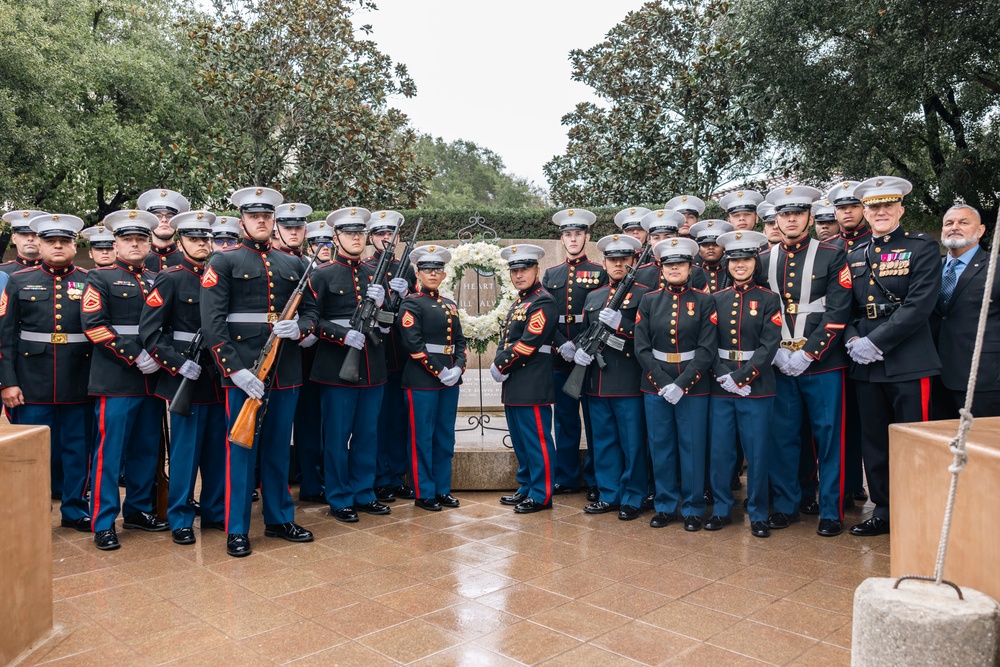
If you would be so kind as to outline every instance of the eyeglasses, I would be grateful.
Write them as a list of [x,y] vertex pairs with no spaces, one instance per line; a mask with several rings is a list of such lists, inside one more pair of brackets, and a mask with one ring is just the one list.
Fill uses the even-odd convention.
[[327,249],[332,248],[332,242],[314,242],[310,244],[320,249]]
[[445,270],[442,268],[422,268],[418,271],[431,275],[444,274]]
[[215,239],[213,242],[215,246],[222,247],[233,247],[239,244],[238,240],[234,239]]

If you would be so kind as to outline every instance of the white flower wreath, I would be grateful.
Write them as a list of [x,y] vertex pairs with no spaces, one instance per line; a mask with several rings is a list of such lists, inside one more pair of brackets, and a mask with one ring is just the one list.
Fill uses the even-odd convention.
[[450,249],[452,257],[451,261],[446,265],[445,276],[440,288],[441,293],[454,300],[454,293],[461,281],[465,271],[471,269],[487,275],[495,275],[497,282],[497,298],[492,310],[484,314],[476,315],[469,314],[463,307],[458,309],[462,330],[469,348],[478,353],[485,352],[489,344],[498,340],[501,327],[506,315],[517,296],[517,291],[511,282],[506,261],[501,258],[502,247],[498,244],[484,241],[478,241],[461,244]]

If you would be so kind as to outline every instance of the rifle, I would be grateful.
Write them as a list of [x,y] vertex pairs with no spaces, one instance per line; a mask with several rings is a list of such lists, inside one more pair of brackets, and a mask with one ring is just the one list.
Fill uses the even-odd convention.
[[[375,345],[382,341],[373,330],[380,324],[386,324],[391,325],[395,319],[395,315],[378,307],[373,299],[365,296],[358,304],[350,320],[349,327],[359,332],[371,340]],[[389,242],[384,248],[370,284],[382,285],[394,258],[399,228],[397,225]],[[339,374],[340,379],[357,384],[360,380],[360,358],[361,350],[349,346]]]
[[[596,358],[599,368],[604,369],[607,364],[603,357],[602,351],[606,345],[620,351],[624,349],[625,340],[615,335],[611,328],[599,321],[595,321],[573,341],[577,349],[583,349],[587,354]],[[636,280],[636,267],[648,262],[652,254],[652,246],[646,243],[635,264],[627,267],[626,275],[621,280],[606,308],[619,311],[622,303],[631,290]],[[578,401],[580,397],[587,367],[576,364],[562,387],[563,392]]]
[[[258,412],[263,403],[262,399],[247,397],[229,433],[229,442],[251,450],[257,430]],[[267,386],[270,373],[276,365],[281,341],[272,330],[251,371]],[[301,302],[302,295],[310,273],[316,264],[316,253],[311,256],[299,282],[279,316],[279,320],[292,320]]]
[[169,449],[169,424],[166,412],[161,409],[161,428],[156,475],[156,487],[155,510],[157,518],[163,521],[167,520],[169,485],[169,477],[166,473],[167,453]]
[[[186,377],[183,377],[170,403],[169,412],[187,417],[191,416],[191,405],[192,397],[195,387],[195,382]],[[190,343],[187,349],[184,353],[185,357],[200,364],[200,357],[204,342],[202,330],[199,329]]]
[[[422,221],[422,216],[418,220],[411,239],[406,244],[399,263],[401,274],[405,273],[406,268],[408,265],[410,255],[415,246],[418,234]],[[387,297],[388,301],[388,310],[395,315],[398,313],[401,303],[403,297],[398,294],[390,290]]]

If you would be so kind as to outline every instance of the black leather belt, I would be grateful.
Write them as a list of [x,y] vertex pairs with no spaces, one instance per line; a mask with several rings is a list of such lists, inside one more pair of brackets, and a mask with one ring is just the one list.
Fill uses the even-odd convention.
[[866,305],[866,317],[869,319],[876,319],[889,316],[898,309],[901,305],[900,303],[878,304],[870,303]]

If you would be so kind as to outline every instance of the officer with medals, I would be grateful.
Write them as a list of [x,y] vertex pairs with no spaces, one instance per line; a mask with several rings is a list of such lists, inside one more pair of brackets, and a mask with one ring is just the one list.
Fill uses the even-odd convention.
[[640,301],[635,330],[635,352],[643,372],[641,386],[644,396],[647,433],[655,485],[654,507],[656,511],[650,522],[650,527],[663,528],[674,520],[679,509],[687,531],[700,531],[706,506],[704,494],[709,400],[711,385],[710,370],[717,354],[715,303],[711,295],[692,288],[689,282],[691,264],[698,253],[698,244],[689,238],[675,238],[661,241],[653,248],[660,261],[667,287],[646,293]]
[[739,190],[728,194],[719,200],[720,206],[726,211],[728,223],[732,225],[734,230],[743,231],[751,231],[755,229],[758,221],[758,207],[764,200],[764,195],[754,190]]
[[[407,471],[409,434],[407,422],[400,419],[378,419],[378,428],[376,470],[374,489],[378,502],[391,502],[398,498],[409,499],[414,497],[414,490],[404,484],[404,478]],[[406,414],[407,404],[401,383],[408,356],[400,340],[398,329],[393,327],[382,337],[386,360],[386,381],[381,401],[381,415]],[[391,240],[393,232],[405,222],[404,216],[393,210],[382,210],[373,212],[368,224],[369,240],[374,249],[374,254],[365,260],[373,274],[386,246]],[[394,291],[403,299],[415,285],[415,276],[412,266],[401,266],[398,259],[393,259],[390,264],[386,283],[382,287]]]
[[8,262],[0,263],[0,272],[9,276],[17,271],[37,266],[41,264],[38,236],[29,228],[31,218],[47,214],[43,211],[31,210],[14,210],[3,215],[3,220],[9,224],[11,229],[11,241],[15,247],[17,253],[15,259]]
[[842,247],[848,254],[871,239],[871,231],[864,217],[864,207],[859,199],[855,195],[855,188],[861,183],[857,181],[847,180],[835,186],[827,193],[826,198],[834,207],[834,212],[839,228],[839,236],[831,242]]
[[717,238],[724,233],[734,230],[734,225],[720,220],[704,220],[693,225],[690,230],[690,236],[698,243],[701,264],[700,268],[704,273],[706,281],[706,290],[711,294],[725,288],[729,281],[721,265],[723,249],[717,242]]
[[821,199],[813,203],[811,211],[817,240],[826,241],[836,245],[834,241],[839,239],[839,226],[836,218],[834,206],[827,200]]
[[941,256],[937,240],[925,233],[905,230],[899,223],[904,211],[902,199],[913,187],[905,179],[881,175],[862,182],[854,190],[855,197],[862,201],[873,236],[868,243],[850,253],[849,259],[853,282],[854,310],[852,319],[845,332],[847,351],[851,358],[850,377],[855,380],[861,423],[863,460],[871,499],[876,505],[872,517],[850,528],[851,535],[872,536],[889,533],[889,424],[928,420],[931,377],[939,375],[941,364],[934,345],[929,319],[939,298],[942,282]]
[[59,458],[59,466],[52,465],[53,490],[61,493],[61,525],[83,532],[91,532],[90,510],[84,496],[89,466],[88,457],[93,420],[93,401],[81,379],[89,373],[92,347],[83,332],[80,309],[86,271],[74,266],[77,233],[83,228],[83,221],[76,216],[43,214],[32,217],[29,230],[38,237],[41,263],[37,266],[14,273],[0,295],[0,398],[16,424],[46,425],[50,428],[53,459]]
[[[584,331],[583,316],[584,304],[589,294],[608,282],[602,265],[589,261],[586,254],[586,245],[590,239],[589,228],[597,219],[592,212],[582,209],[566,209],[553,214],[552,222],[560,227],[560,240],[566,254],[566,260],[562,263],[546,269],[540,281],[555,301],[558,314],[552,344],[558,353],[552,360],[555,386],[554,427],[556,454],[554,465],[554,494],[575,493],[579,488],[581,473],[579,452],[583,433],[587,436],[588,447],[583,468],[583,483],[588,487],[588,496],[596,491],[593,451],[593,436],[586,395],[581,393],[580,400],[575,400],[561,390],[572,369],[576,349],[573,340]],[[583,409],[583,432],[580,419],[581,405]]]
[[763,232],[767,239],[767,245],[762,247],[762,251],[781,242],[782,238],[776,222],[776,215],[775,207],[768,202],[764,201],[759,204],[757,208],[757,215],[762,222]]
[[515,513],[532,513],[552,508],[555,449],[552,438],[552,405],[555,401],[555,394],[551,342],[556,328],[558,313],[554,298],[541,286],[538,262],[546,253],[541,247],[527,243],[505,247],[500,255],[508,264],[512,283],[518,294],[505,319],[490,372],[495,381],[502,383],[501,397],[513,446],[518,462],[517,478],[518,488],[516,493],[500,497],[501,504],[514,506]]
[[[294,504],[288,487],[289,449],[296,402],[302,381],[302,365],[298,342],[311,332],[301,319],[279,320],[280,315],[302,277],[302,260],[275,250],[270,243],[276,206],[282,202],[282,195],[271,188],[251,187],[234,191],[229,200],[239,209],[243,240],[235,249],[213,254],[202,278],[201,319],[205,341],[223,378],[229,432],[248,397],[264,400],[263,415],[250,450],[226,440],[226,511],[227,553],[235,558],[249,555],[252,550],[249,534],[256,451],[260,447],[260,475],[265,535],[295,542],[311,542],[314,535],[294,522]],[[283,341],[268,387],[251,371],[271,333]]]
[[226,417],[220,380],[209,353],[204,350],[191,359],[185,354],[202,325],[200,309],[201,283],[212,242],[211,225],[216,215],[206,211],[189,211],[175,215],[170,221],[178,236],[177,244],[181,257],[180,263],[161,271],[146,299],[139,323],[140,343],[161,367],[156,386],[156,395],[163,400],[172,401],[184,378],[193,383],[190,415],[170,413],[170,478],[167,514],[174,542],[183,545],[195,543],[193,524],[196,506],[188,502],[193,497],[199,469],[201,473],[200,511],[202,528],[224,529],[225,509],[224,505]]
[[155,273],[180,263],[181,256],[174,239],[174,230],[169,223],[173,216],[190,210],[189,202],[184,196],[177,192],[165,189],[155,189],[144,192],[137,200],[136,209],[142,210],[152,213],[157,219],[158,223],[152,231],[152,249],[145,262],[146,268]]
[[697,223],[700,216],[704,213],[706,205],[704,201],[698,197],[693,195],[681,195],[671,199],[664,205],[663,209],[676,211],[684,215],[684,223],[679,227],[678,234],[681,236],[688,236],[690,227]]
[[307,224],[306,239],[310,256],[315,256],[317,264],[322,264],[330,261],[332,257],[333,237],[333,229],[323,220]]
[[231,249],[237,247],[240,243],[242,236],[239,217],[225,216],[217,216],[215,221],[212,226],[213,250],[220,251]]
[[[684,222],[684,214],[666,208],[653,211],[648,211],[643,217],[640,223],[643,229],[647,231],[649,244],[655,248],[657,244],[663,240],[677,237],[680,229]],[[652,289],[664,289],[667,285],[659,258],[654,256],[650,262],[637,268],[637,282]],[[694,289],[705,290],[708,285],[707,275],[695,262],[691,267],[689,282]]]
[[619,309],[611,309],[608,304],[635,261],[635,252],[642,246],[634,237],[615,234],[601,239],[597,248],[604,253],[604,267],[611,283],[588,294],[584,309],[585,313],[584,328],[588,328],[598,321],[614,330],[616,335],[625,341],[622,351],[607,345],[601,353],[606,363],[605,367],[593,364],[594,358],[583,349],[577,349],[574,362],[588,368],[585,384],[593,430],[594,466],[601,499],[584,506],[584,511],[589,514],[600,514],[617,510],[620,520],[632,520],[638,517],[648,489],[646,434],[642,394],[639,390],[641,370],[635,355],[633,338],[638,305],[647,288],[636,284],[624,298]]
[[455,444],[455,426],[459,396],[459,385],[466,366],[466,343],[455,302],[440,295],[438,289],[444,278],[444,267],[452,257],[448,249],[432,245],[414,249],[410,256],[417,268],[418,289],[402,300],[399,313],[400,341],[407,357],[401,380],[408,410],[410,469],[414,485],[415,505],[424,510],[439,511],[444,507],[459,507],[459,500],[451,495],[452,462]]
[[83,230],[80,234],[88,241],[89,251],[89,255],[96,267],[101,267],[113,265],[116,259],[114,247],[114,235],[104,226],[100,224]]
[[[84,332],[95,346],[90,369],[89,394],[96,397],[96,417],[98,436],[91,472],[91,514],[96,548],[112,551],[120,546],[115,529],[115,521],[121,508],[125,528],[156,532],[168,530],[168,525],[151,514],[164,402],[154,395],[159,365],[143,348],[139,339],[139,322],[145,299],[151,290],[155,276],[144,264],[150,251],[150,233],[158,222],[154,214],[138,210],[123,210],[110,213],[102,223],[114,233],[117,259],[114,265],[91,270],[86,278],[81,307]],[[125,502],[121,505],[118,482],[124,464]]]
[[[362,299],[371,298],[380,309],[386,297],[385,287],[371,283],[375,267],[362,261],[370,212],[362,207],[340,209],[329,214],[325,222],[333,227],[338,248],[334,259],[316,270],[310,277],[302,307],[302,316],[319,339],[311,379],[321,385],[323,456],[323,469],[326,501],[334,518],[343,522],[358,522],[358,511],[374,515],[385,515],[391,512],[388,506],[377,501],[374,491],[377,455],[377,431],[386,376],[386,356],[378,331],[368,336],[350,327],[350,320]],[[359,381],[355,383],[339,378],[349,348],[360,350]]]
[[314,211],[310,206],[300,203],[285,203],[276,207],[275,214],[275,225],[272,234],[272,242],[276,250],[286,253],[304,260],[304,264],[308,261],[303,258],[302,248],[306,233],[307,217]]
[[803,444],[801,435],[804,410],[808,415],[818,460],[819,478],[819,521],[817,533],[822,536],[834,536],[843,531],[843,491],[840,467],[843,454],[843,382],[847,360],[843,346],[844,328],[850,316],[851,276],[843,249],[808,236],[811,205],[823,194],[815,188],[804,186],[778,187],[767,194],[767,201],[775,206],[782,242],[761,255],[770,289],[780,296],[783,308],[781,348],[775,356],[777,396],[775,407],[769,474],[774,494],[774,512],[767,521],[771,529],[781,529],[800,519],[801,486],[799,480],[799,466]]
[[776,389],[772,361],[781,341],[781,304],[778,296],[764,287],[765,279],[759,256],[761,243],[767,243],[764,234],[752,231],[730,231],[718,237],[717,242],[724,250],[724,265],[729,275],[731,286],[714,294],[718,321],[717,340],[718,355],[715,359],[709,413],[710,430],[711,484],[714,499],[713,514],[705,523],[705,530],[719,530],[732,522],[731,513],[734,501],[731,485],[737,462],[737,435],[748,462],[747,479],[748,510],[753,536],[764,538],[770,535],[768,524],[768,465],[773,405]]

